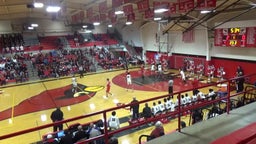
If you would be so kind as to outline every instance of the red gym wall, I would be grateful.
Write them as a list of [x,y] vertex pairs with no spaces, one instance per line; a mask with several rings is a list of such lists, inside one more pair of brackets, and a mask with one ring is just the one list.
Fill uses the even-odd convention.
[[[195,56],[179,54],[172,54],[172,56],[166,57],[169,59],[170,63],[170,68],[178,69],[182,67],[184,63],[184,58],[192,58],[194,61],[195,65],[202,63],[206,66],[205,67],[206,69],[209,64],[213,64],[215,67],[215,74],[216,76],[216,72],[219,67],[224,67],[224,71],[226,72],[225,78],[231,78],[235,77],[237,67],[240,66],[241,66],[244,71],[245,76],[246,75],[251,74],[255,74],[256,72],[256,62],[254,61],[238,60],[232,59],[218,58],[212,57],[211,61],[206,62],[206,58],[203,56]],[[148,51],[146,53],[147,59],[154,59],[154,55],[158,52]],[[256,81],[256,77],[252,77],[254,78],[250,78],[250,82],[252,83]]]

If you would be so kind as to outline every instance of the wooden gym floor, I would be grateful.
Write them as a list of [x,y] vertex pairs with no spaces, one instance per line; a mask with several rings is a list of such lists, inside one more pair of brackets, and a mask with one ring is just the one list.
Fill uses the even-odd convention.
[[[88,74],[81,78],[77,75],[77,79],[81,93],[75,95],[71,94],[71,77],[69,77],[58,79],[50,79],[43,81],[36,81],[18,85],[14,84],[10,84],[2,88],[3,93],[0,96],[0,134],[2,135],[46,124],[51,123],[50,114],[57,107],[61,107],[61,109],[64,113],[64,118],[66,119],[114,107],[118,104],[123,104],[130,103],[134,96],[139,100],[147,99],[162,95],[168,94],[168,81],[169,79],[166,74],[164,77],[152,76],[149,70],[146,70],[145,79],[141,79],[141,74],[139,69],[131,69],[131,75],[133,79],[133,90],[127,90],[125,74],[125,70],[112,71],[94,74]],[[41,140],[42,136],[47,133],[52,132],[52,127],[49,128],[0,141],[0,144],[14,143],[17,144],[24,144],[33,143]],[[119,144],[137,144],[140,134],[150,134],[150,133],[154,127],[152,126],[119,137]],[[175,77],[174,82],[174,92],[192,88],[192,82],[188,81],[184,86],[179,77]],[[175,119],[164,125],[166,133],[174,132],[177,127],[177,121]],[[68,125],[78,122],[82,124],[102,119],[101,115],[92,117],[68,123]],[[105,94],[106,79],[108,78],[111,80],[111,93],[114,93],[108,99],[104,98]],[[121,109],[117,111],[117,116],[121,118],[130,116],[130,111],[126,109]],[[174,76],[178,76],[178,70],[170,70],[167,74]],[[185,117],[182,117],[182,120],[188,123],[189,119],[189,116]],[[205,93],[208,93],[209,87],[201,90]],[[121,126],[128,126],[127,122],[121,124]],[[144,104],[140,106],[140,111],[142,111]],[[204,83],[199,83],[199,86],[206,84]],[[217,87],[210,87],[216,90],[217,90]],[[88,92],[83,93],[82,90]],[[189,92],[190,96],[193,92]],[[152,106],[152,102],[148,104]],[[65,124],[64,128],[68,127]]]

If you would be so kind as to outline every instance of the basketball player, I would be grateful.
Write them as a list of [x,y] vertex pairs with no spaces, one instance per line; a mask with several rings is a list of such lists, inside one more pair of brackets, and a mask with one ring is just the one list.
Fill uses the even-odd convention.
[[107,99],[109,94],[112,95],[112,93],[110,93],[111,83],[109,79],[110,78],[107,78],[106,91],[106,97]]
[[184,69],[180,69],[180,73],[182,81],[185,83],[186,83],[186,79],[185,74],[183,70]]
[[77,81],[74,75],[73,76],[71,80],[72,82],[72,92],[75,93],[77,92],[77,88],[78,84],[77,86]]
[[128,71],[126,75],[127,87],[127,92],[129,88],[130,90],[130,88],[133,89],[132,87],[132,83],[131,76],[129,72]]

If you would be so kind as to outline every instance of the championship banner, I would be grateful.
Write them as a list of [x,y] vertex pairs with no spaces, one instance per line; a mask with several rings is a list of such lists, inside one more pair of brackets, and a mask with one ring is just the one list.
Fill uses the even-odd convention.
[[160,8],[169,8],[169,2],[163,2],[155,1],[154,0],[153,5],[154,10]]
[[154,11],[151,9],[149,9],[145,11],[144,16],[145,19],[152,19],[154,16]]
[[93,16],[93,8],[91,7],[86,10],[87,16],[89,18]]
[[169,14],[176,14],[177,13],[177,9],[178,3],[169,3]]
[[115,8],[121,6],[123,4],[123,0],[112,0],[112,8]]
[[100,16],[99,15],[95,15],[93,19],[93,22],[100,22]]
[[115,24],[117,21],[117,17],[113,17],[110,19],[112,24]]
[[194,0],[187,0],[186,5],[186,10],[188,11],[194,8],[195,7],[194,2]]
[[131,22],[135,21],[135,14],[133,13],[128,15],[127,16],[127,22]]
[[132,4],[128,4],[130,5],[123,6],[123,10],[125,15],[126,16],[133,13],[133,8]]
[[100,21],[106,21],[107,16],[105,15],[107,14],[100,14]]
[[149,9],[149,0],[144,0],[137,2],[137,7],[139,12],[141,12],[145,11]]
[[194,42],[194,30],[189,30],[191,31],[184,32],[182,35],[182,41],[186,43],[190,43]]
[[197,8],[200,9],[207,7],[206,6],[205,0],[197,0]]
[[99,12],[101,13],[105,13],[107,10],[107,1],[102,1],[104,2],[99,3]]
[[216,0],[206,0],[206,8],[212,8],[216,7]]
[[111,19],[114,17],[115,17],[115,13],[114,10],[110,10],[109,12],[108,10],[108,18]]
[[82,9],[79,13],[80,20],[83,20],[84,16],[84,11]]
[[184,13],[186,12],[186,0],[179,0],[178,5],[179,3],[179,12]]

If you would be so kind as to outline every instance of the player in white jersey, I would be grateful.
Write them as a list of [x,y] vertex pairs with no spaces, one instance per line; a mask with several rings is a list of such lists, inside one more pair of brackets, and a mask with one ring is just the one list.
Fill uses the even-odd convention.
[[127,92],[128,90],[129,89],[133,89],[132,86],[132,80],[131,75],[128,71],[126,75],[127,87]]
[[72,84],[72,92],[75,93],[77,92],[77,88],[78,84],[77,86],[77,81],[74,75],[71,80]]

